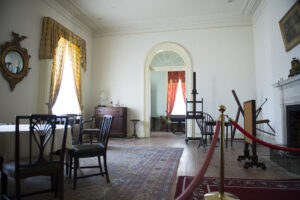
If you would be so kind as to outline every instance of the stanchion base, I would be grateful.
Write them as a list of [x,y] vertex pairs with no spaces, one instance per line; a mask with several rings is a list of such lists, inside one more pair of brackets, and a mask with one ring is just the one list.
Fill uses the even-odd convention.
[[205,194],[204,197],[205,200],[239,200],[239,198],[233,194],[225,192],[223,192],[225,193],[221,196],[220,192],[212,192]]

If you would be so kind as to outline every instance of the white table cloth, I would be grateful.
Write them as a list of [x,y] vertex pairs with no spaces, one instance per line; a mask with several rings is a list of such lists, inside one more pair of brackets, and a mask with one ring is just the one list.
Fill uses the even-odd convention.
[[[15,125],[0,125],[0,156],[4,158],[4,161],[9,161],[14,160],[15,154],[14,156],[15,148]],[[20,125],[20,152],[21,158],[25,158],[23,157],[30,155],[28,154],[29,148],[29,125],[27,124],[22,124],[24,125]],[[56,150],[60,149],[62,140],[63,131],[64,125],[57,125],[56,128],[56,133],[54,145],[54,150]],[[70,128],[68,128],[67,135],[66,148],[72,149],[72,138]],[[46,149],[45,156],[47,152],[47,148],[49,148],[48,144]],[[35,155],[39,154],[38,153],[37,151]],[[35,143],[34,140],[33,143]]]

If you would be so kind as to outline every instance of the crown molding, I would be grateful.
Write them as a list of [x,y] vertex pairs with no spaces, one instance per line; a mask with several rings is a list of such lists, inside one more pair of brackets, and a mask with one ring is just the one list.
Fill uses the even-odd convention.
[[112,36],[118,35],[139,34],[157,32],[163,32],[185,30],[201,29],[214,28],[226,27],[243,26],[247,26],[252,25],[251,18],[247,16],[242,16],[238,14],[234,15],[226,15],[195,17],[187,17],[183,19],[174,18],[158,20],[145,21],[139,22],[107,26],[102,27],[102,29],[95,32],[94,35],[95,37]]
[[256,22],[259,18],[265,8],[267,4],[267,1],[265,0],[259,0],[259,2],[256,9],[255,10],[255,11],[252,16],[252,24],[255,24]]
[[247,26],[252,25],[252,17],[261,1],[265,0],[245,0],[243,5],[239,13],[231,14],[230,15],[226,14],[209,15],[197,16],[198,17],[193,16],[181,18],[172,18],[156,20],[140,21],[134,21],[125,23],[111,24],[104,24],[99,25],[98,21],[90,18],[85,10],[78,6],[74,1],[70,0],[55,0],[49,1],[43,0],[46,2],[52,2],[52,4],[55,4],[55,9],[59,9],[57,7],[61,10],[60,14],[67,15],[68,20],[75,21],[79,24],[83,24],[86,28],[84,29],[89,29],[94,37],[109,36],[119,35],[136,34],[156,32],[176,31],[181,30],[200,29],[211,28],[224,27],[243,26]]
[[86,26],[93,31],[97,30],[94,28],[98,26],[97,22],[90,18],[86,10],[85,10],[79,6],[71,0],[52,0],[54,1],[62,7],[68,10],[70,14]]
[[252,16],[256,9],[258,5],[261,0],[245,0],[243,5],[240,11],[241,14],[249,16]]
[[61,2],[63,2],[64,1],[52,0],[43,0],[43,1],[46,5],[50,7],[56,11],[66,19],[76,26],[77,27],[83,31],[91,35],[93,34],[93,30],[88,26],[80,20],[73,15],[69,10],[62,6]]

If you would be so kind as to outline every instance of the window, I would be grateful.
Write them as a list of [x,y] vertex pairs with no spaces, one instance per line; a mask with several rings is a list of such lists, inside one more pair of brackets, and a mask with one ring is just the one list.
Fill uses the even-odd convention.
[[78,100],[76,93],[75,83],[74,80],[73,71],[71,63],[71,60],[68,53],[68,45],[67,45],[65,53],[65,60],[62,78],[61,84],[57,99],[52,109],[53,114],[59,115],[62,114],[80,114],[80,108]]
[[176,94],[174,106],[171,114],[174,115],[185,115],[186,113],[186,107],[183,94],[181,80],[179,80]]

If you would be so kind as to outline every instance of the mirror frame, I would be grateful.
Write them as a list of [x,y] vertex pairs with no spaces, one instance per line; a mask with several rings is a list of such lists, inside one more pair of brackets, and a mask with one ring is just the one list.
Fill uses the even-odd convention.
[[[13,32],[12,33],[12,34],[14,38],[11,42],[7,42],[1,46],[0,66],[2,74],[4,77],[9,83],[11,91],[13,91],[17,83],[19,83],[28,73],[30,69],[28,66],[30,56],[25,48],[20,47],[20,42],[26,38],[26,36],[18,36],[20,35]],[[21,57],[23,62],[23,67],[21,71],[17,73],[13,73],[8,70],[5,63],[5,58],[8,52],[11,52],[9,51],[14,51],[20,54]]]

